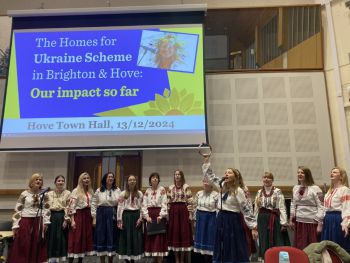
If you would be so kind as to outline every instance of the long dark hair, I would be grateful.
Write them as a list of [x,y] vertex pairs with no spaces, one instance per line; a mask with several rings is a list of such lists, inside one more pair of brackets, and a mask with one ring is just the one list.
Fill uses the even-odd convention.
[[107,189],[106,184],[106,180],[108,176],[108,175],[112,174],[114,179],[112,185],[111,190],[115,190],[116,188],[116,182],[114,173],[110,172],[108,172],[104,174],[101,180],[101,184],[100,191],[103,192]]
[[[302,170],[304,172],[305,178],[305,182],[307,186],[311,186],[315,184],[314,181],[313,177],[312,176],[311,170],[307,167],[303,166],[299,166],[298,169]],[[298,184],[300,184],[299,180],[298,179]]]

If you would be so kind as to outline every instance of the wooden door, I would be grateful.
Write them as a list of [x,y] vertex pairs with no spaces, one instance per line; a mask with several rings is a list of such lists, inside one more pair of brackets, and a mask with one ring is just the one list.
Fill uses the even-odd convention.
[[103,174],[109,172],[113,172],[116,176],[116,182],[118,187],[123,190],[127,181],[127,177],[131,174],[136,176],[139,189],[141,189],[142,185],[142,158],[140,153],[136,154],[128,155],[116,155],[104,156],[100,153],[94,156],[90,154],[90,155],[85,156],[81,153],[78,155],[74,153],[71,153],[69,161],[69,167],[67,187],[68,189],[72,189],[76,187],[78,182],[78,179],[81,173],[86,172],[90,174],[93,189],[96,190],[100,185]]
[[101,157],[89,156],[80,156],[75,158],[75,168],[73,184],[73,188],[77,186],[78,180],[79,177],[81,173],[86,172],[90,174],[93,189],[95,190],[96,189],[100,186],[100,182],[102,177],[102,159]]

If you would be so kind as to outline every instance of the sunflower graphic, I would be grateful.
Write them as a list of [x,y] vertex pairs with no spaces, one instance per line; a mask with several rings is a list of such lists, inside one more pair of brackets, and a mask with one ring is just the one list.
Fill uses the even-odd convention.
[[186,88],[179,91],[175,88],[170,91],[169,89],[165,89],[163,95],[156,94],[154,101],[148,102],[149,109],[144,110],[144,116],[165,116],[188,115],[196,115],[203,114],[203,109],[200,101],[196,101],[194,97],[195,97],[193,93],[187,93]]
[[204,106],[200,100],[195,100],[195,94],[188,92],[188,90],[184,88],[179,91],[175,88],[171,89],[165,89],[162,95],[158,94],[155,95],[155,100],[149,101],[149,102],[129,107],[122,108],[99,113],[95,114],[98,116],[140,116],[170,116],[193,115],[199,115],[203,114],[204,110]]

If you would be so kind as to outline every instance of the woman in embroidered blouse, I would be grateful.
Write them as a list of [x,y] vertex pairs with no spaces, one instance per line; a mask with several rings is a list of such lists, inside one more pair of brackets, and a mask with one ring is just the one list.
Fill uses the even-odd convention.
[[300,166],[297,173],[298,185],[294,186],[293,189],[290,211],[290,226],[294,231],[294,246],[302,250],[311,243],[318,242],[317,235],[322,231],[322,223],[324,215],[323,200],[323,193],[319,186],[315,185],[314,182],[311,171],[308,167]]
[[54,179],[55,189],[49,192],[48,193],[49,202],[51,213],[50,223],[48,230],[48,254],[49,262],[65,261],[67,256],[68,229],[68,225],[70,221],[67,208],[68,202],[69,204],[70,191],[65,189],[65,178],[63,175],[59,175]]
[[41,193],[43,184],[43,176],[36,173],[31,176],[28,183],[29,189],[22,192],[19,197],[15,206],[15,213],[13,216],[13,225],[12,227],[14,240],[9,255],[8,262],[21,262],[25,263],[34,262],[47,262],[47,240],[45,237],[45,233],[50,223],[50,213],[47,194]]
[[238,174],[236,169],[231,168],[225,169],[225,176],[222,178],[217,177],[213,172],[210,166],[209,157],[206,156],[202,168],[204,178],[206,178],[218,188],[222,187],[221,195],[218,201],[218,209],[216,233],[214,247],[213,262],[248,262],[249,258],[245,234],[244,229],[241,223],[240,214],[241,212],[247,225],[251,230],[253,238],[256,239],[258,235],[256,219],[254,218],[252,209],[247,199],[243,190],[239,186]]
[[192,224],[193,200],[191,191],[189,185],[185,184],[185,180],[184,173],[177,169],[174,173],[174,184],[169,186],[167,197],[168,195],[169,213],[168,236],[168,249],[174,251],[176,263],[180,263],[184,262],[185,255],[187,252],[192,250],[193,243],[192,232]]
[[212,262],[212,257],[214,249],[215,234],[217,205],[219,196],[218,192],[213,190],[213,187],[207,179],[203,179],[203,190],[197,192],[195,196],[194,203],[194,216],[196,224],[195,230],[194,247],[194,251],[203,255],[203,262],[207,263]]
[[326,212],[324,219],[322,234],[321,240],[330,240],[337,243],[349,253],[350,253],[350,237],[349,233],[350,219],[350,190],[348,186],[348,180],[346,171],[342,168],[338,167],[334,167],[331,172],[330,178],[331,182],[330,188],[325,196],[324,201],[324,205]]
[[72,191],[68,210],[71,218],[71,226],[69,230],[68,241],[68,252],[69,262],[72,263],[75,258],[79,258],[77,262],[82,262],[83,257],[86,255],[91,255],[94,253],[93,248],[92,224],[91,207],[91,202],[93,191],[91,184],[90,176],[87,172],[83,172],[79,177],[77,187]]
[[288,224],[286,211],[285,200],[281,190],[273,186],[273,182],[274,178],[273,174],[269,172],[265,172],[263,178],[263,185],[262,189],[258,190],[255,200],[254,213],[257,219],[258,224],[259,242],[259,255],[264,258],[265,251],[269,248],[276,246],[283,246],[290,245],[289,240],[285,240],[287,232],[283,235],[282,231],[286,231]]
[[101,187],[97,189],[92,199],[91,210],[91,214],[93,218],[93,225],[95,226],[94,239],[94,248],[97,254],[100,258],[101,263],[105,263],[105,257],[108,256],[108,262],[111,263],[113,262],[113,257],[117,249],[118,237],[116,218],[116,211],[119,197],[120,193],[120,189],[116,187],[114,174],[112,172],[108,172],[102,177],[101,182]]
[[125,259],[127,262],[141,259],[143,255],[143,247],[142,224],[142,211],[141,211],[143,196],[142,192],[137,189],[137,184],[136,177],[132,174],[128,176],[126,188],[120,195],[118,203],[117,218],[117,223],[118,227],[121,231],[119,239],[119,245],[118,249],[119,259]]
[[[167,198],[166,191],[164,187],[159,185],[160,177],[158,173],[154,172],[149,177],[149,185],[151,186],[146,191],[143,198],[143,204],[142,206],[143,216],[147,223],[151,223],[156,221],[159,224],[162,220],[165,221],[167,216]],[[166,233],[157,234],[153,235],[147,235],[147,227],[145,227],[145,255],[155,257],[155,262],[161,263],[164,256],[168,256],[167,237]]]

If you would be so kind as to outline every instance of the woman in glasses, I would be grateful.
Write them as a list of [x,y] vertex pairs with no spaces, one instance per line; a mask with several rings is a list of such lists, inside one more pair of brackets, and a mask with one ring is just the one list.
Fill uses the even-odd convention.
[[117,225],[116,220],[116,216],[118,201],[120,194],[120,189],[116,185],[115,180],[115,176],[112,172],[108,172],[102,177],[101,182],[101,187],[97,189],[92,199],[91,212],[93,219],[93,225],[95,226],[94,241],[94,249],[99,257],[101,263],[105,263],[105,257],[108,256],[108,262],[112,263],[117,248],[118,236]]

